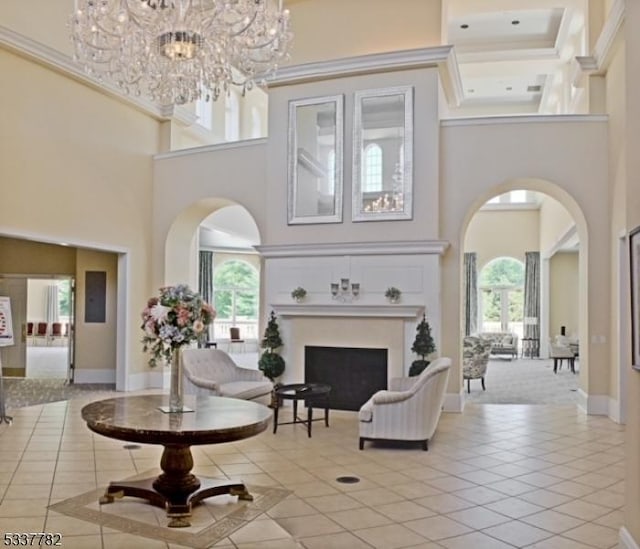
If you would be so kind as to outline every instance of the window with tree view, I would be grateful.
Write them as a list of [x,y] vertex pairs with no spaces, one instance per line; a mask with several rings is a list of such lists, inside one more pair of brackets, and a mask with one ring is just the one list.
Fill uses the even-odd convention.
[[480,273],[479,284],[482,298],[480,304],[480,317],[482,321],[482,332],[510,332],[515,333],[522,337],[523,326],[524,278],[525,270],[522,262],[512,258],[501,257],[487,263]]
[[214,290],[214,305],[217,313],[214,323],[214,340],[229,339],[229,327],[240,327],[240,336],[244,339],[257,339],[259,278],[257,270],[247,262],[239,260],[230,260],[224,262],[214,270],[213,286]]

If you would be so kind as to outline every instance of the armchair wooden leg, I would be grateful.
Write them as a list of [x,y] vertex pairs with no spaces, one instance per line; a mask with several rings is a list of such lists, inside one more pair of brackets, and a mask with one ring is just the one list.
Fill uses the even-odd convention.
[[428,439],[427,439],[422,442],[422,447],[423,451],[428,451]]
[[359,440],[359,449],[362,450],[364,449],[364,439],[361,437]]
[[468,393],[470,393],[470,379],[467,379],[467,385]]
[[486,390],[485,385],[485,380],[483,376],[481,379],[482,388],[484,392]]

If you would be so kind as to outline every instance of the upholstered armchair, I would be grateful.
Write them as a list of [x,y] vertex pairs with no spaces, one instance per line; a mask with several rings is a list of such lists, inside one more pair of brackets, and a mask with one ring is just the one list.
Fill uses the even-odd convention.
[[270,402],[273,386],[270,380],[264,376],[262,371],[239,367],[226,352],[216,349],[187,349],[182,352],[185,394],[221,396],[257,401],[266,404]]
[[385,440],[421,442],[424,451],[428,450],[428,442],[435,432],[441,414],[451,363],[451,359],[442,357],[432,362],[419,376],[390,379],[390,390],[382,390],[375,393],[359,410],[359,449],[363,450],[365,441]]
[[553,369],[554,373],[557,373],[558,369],[561,369],[563,360],[567,360],[572,373],[575,373],[575,350],[570,345],[568,340],[562,336],[556,336],[556,339],[549,339],[549,358],[553,359],[554,366]]
[[467,389],[470,394],[470,381],[473,379],[481,379],[482,389],[485,390],[485,377],[489,359],[492,349],[492,341],[483,338],[472,336],[465,336],[463,340],[463,377],[467,382]]

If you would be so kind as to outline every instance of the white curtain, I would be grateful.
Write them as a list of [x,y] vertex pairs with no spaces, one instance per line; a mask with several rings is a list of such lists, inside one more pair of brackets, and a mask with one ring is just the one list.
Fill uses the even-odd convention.
[[51,323],[59,321],[59,307],[58,284],[51,284],[46,287],[45,296],[45,319],[49,326],[49,334],[51,331]]

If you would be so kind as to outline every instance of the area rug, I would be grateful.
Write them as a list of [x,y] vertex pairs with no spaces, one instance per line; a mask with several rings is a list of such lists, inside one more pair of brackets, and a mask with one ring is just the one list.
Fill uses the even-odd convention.
[[[198,549],[208,548],[227,537],[247,524],[287,497],[292,491],[279,488],[248,485],[248,490],[254,496],[254,501],[239,501],[236,497],[224,495],[208,498],[193,507],[191,520],[191,526],[183,528],[169,528],[164,510],[155,507],[138,498],[126,497],[104,505],[98,503],[99,498],[104,494],[105,488],[94,490],[50,505],[49,509],[65,515],[131,534]],[[133,478],[148,478],[154,476],[154,470]]]

